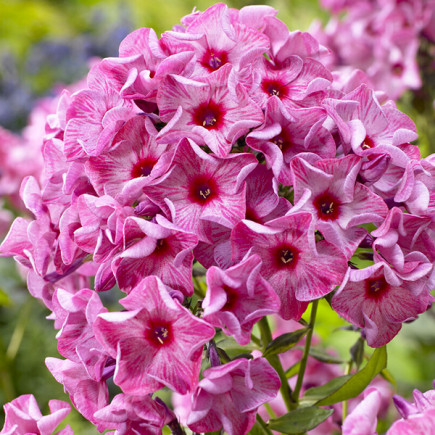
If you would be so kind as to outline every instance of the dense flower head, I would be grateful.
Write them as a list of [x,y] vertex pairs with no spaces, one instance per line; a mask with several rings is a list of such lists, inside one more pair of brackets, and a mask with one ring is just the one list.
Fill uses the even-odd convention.
[[[49,115],[42,143],[43,174],[28,174],[21,184],[20,196],[30,215],[16,218],[0,247],[0,255],[13,256],[26,269],[29,291],[49,308],[56,329],[59,352],[65,359],[47,358],[46,364],[80,413],[102,432],[160,434],[165,424],[179,434],[179,422],[156,394],[161,388],[184,397],[183,423],[196,432],[224,430],[235,435],[247,433],[254,425],[258,408],[274,399],[282,382],[280,406],[297,407],[298,396],[289,402],[285,373],[276,374],[281,363],[289,370],[299,367],[305,382],[291,380],[289,384],[299,395],[342,374],[307,354],[303,365],[301,348],[275,357],[276,346],[265,326],[268,316],[277,313],[285,327],[280,334],[312,332],[313,326],[301,319],[311,303],[313,317],[319,299],[326,297],[334,310],[351,324],[369,346],[379,348],[393,339],[404,323],[413,320],[430,307],[434,285],[435,160],[432,155],[422,160],[417,146],[410,143],[418,137],[413,121],[382,93],[369,87],[375,77],[356,70],[334,72],[326,60],[332,53],[308,33],[288,30],[270,6],[249,6],[237,11],[220,3],[202,12],[196,10],[159,38],[152,29],[139,29],[124,38],[118,55],[95,63],[81,89],[62,92],[56,113]],[[334,11],[348,6],[354,14],[373,23],[368,39],[374,44],[374,33],[387,32],[396,37],[393,24],[415,16],[424,28],[427,12],[414,10],[407,18],[401,5],[396,14],[389,3],[388,17],[377,22],[371,8],[376,2],[357,1],[325,1]],[[381,405],[380,394],[370,390],[343,424],[344,434],[361,422],[372,432],[375,418],[367,418],[366,408],[377,410]],[[390,50],[403,63],[413,44]],[[338,426],[338,413],[324,427]],[[371,263],[366,268],[358,261],[363,258]],[[0,159],[5,149],[0,141]]]

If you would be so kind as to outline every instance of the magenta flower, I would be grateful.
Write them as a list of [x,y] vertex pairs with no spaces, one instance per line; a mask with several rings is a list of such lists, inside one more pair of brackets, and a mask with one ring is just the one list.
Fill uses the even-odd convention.
[[325,91],[332,81],[332,75],[321,63],[311,58],[302,59],[301,57],[291,54],[283,61],[281,65],[275,65],[270,61],[265,58],[258,58],[255,64],[252,66],[254,78],[250,94],[260,107],[265,108],[268,101],[271,97],[277,97],[283,102],[286,107],[297,108],[304,107],[319,106],[322,100],[325,96]]
[[59,288],[55,292],[53,298],[53,310],[55,317],[55,326],[61,328],[56,337],[58,341],[58,349],[60,354],[72,361],[83,364],[92,379],[98,381],[101,379],[104,367],[108,356],[103,350],[101,346],[95,338],[92,326],[99,313],[107,312],[107,310],[102,304],[97,293],[89,289],[83,289],[73,294]]
[[115,91],[108,88],[103,74],[97,70],[95,74],[90,76],[89,88],[78,92],[72,96],[66,115],[67,124],[65,129],[64,144],[64,152],[68,160],[75,160],[89,155],[96,156],[102,153],[110,144],[116,134],[128,119],[135,115],[135,109],[128,100],[123,100]]
[[167,408],[160,404],[149,396],[145,395],[139,396],[130,396],[122,393],[115,396],[109,405],[99,410],[95,413],[95,417],[99,424],[106,429],[116,429],[116,435],[142,434],[155,435],[161,435],[163,426],[166,424],[167,414]]
[[364,398],[345,419],[343,423],[342,430],[343,435],[376,435],[377,416],[380,408],[382,397],[378,390],[374,387],[370,387],[364,391]]
[[231,65],[225,65],[217,71],[208,75],[203,79],[192,80],[181,76],[169,76],[163,81],[157,97],[161,120],[168,123],[160,132],[157,137],[158,141],[166,143],[178,141],[180,137],[186,136],[194,140],[200,145],[207,145],[218,157],[225,157],[230,151],[233,144],[251,128],[258,126],[263,122],[264,116],[259,106],[251,100],[242,86],[238,84],[234,92],[230,92],[228,82],[231,71]]
[[195,68],[191,77],[206,76],[228,63],[238,70],[251,63],[254,58],[261,55],[269,49],[269,39],[257,30],[259,22],[251,22],[251,18],[242,22],[239,18],[244,18],[242,10],[242,17],[236,18],[224,3],[218,3],[202,13],[190,22],[184,32],[165,32],[161,38],[165,43],[168,38],[171,43],[180,45],[186,50],[193,50],[197,59]]
[[[5,423],[3,428],[0,433],[2,435],[27,435],[31,434],[48,435],[52,435],[54,431],[59,424],[70,412],[70,405],[66,402],[58,400],[50,400],[49,403],[51,414],[44,416],[42,415],[35,398],[32,394],[23,395],[4,405],[5,419]],[[73,435],[74,433],[71,427],[69,425],[55,434],[59,435]]]
[[85,166],[87,173],[94,188],[99,195],[107,194],[116,197],[121,194],[124,199],[123,203],[132,203],[140,197],[143,187],[157,182],[156,180],[165,175],[172,161],[173,153],[167,153],[168,146],[163,144],[156,144],[155,139],[157,131],[149,118],[136,116],[125,123],[108,151],[101,155],[89,158]]
[[231,154],[225,158],[220,158],[206,153],[195,144],[185,139],[179,145],[173,163],[174,167],[168,177],[156,186],[150,186],[146,189],[146,193],[172,220],[178,226],[184,230],[196,234],[201,241],[208,242],[208,235],[204,227],[204,221],[212,221],[231,229],[236,223],[245,217],[246,204],[245,199],[245,177],[257,166],[257,161],[252,154]]
[[246,253],[258,254],[262,260],[261,274],[270,283],[281,299],[280,315],[285,319],[299,319],[308,305],[308,302],[321,297],[333,291],[335,287],[341,283],[347,268],[347,262],[343,254],[331,244],[325,241],[315,244],[312,215],[308,213],[295,213],[275,219],[263,225],[250,221],[244,220],[235,226],[231,236],[234,259],[242,259]]
[[199,383],[193,395],[191,411],[187,423],[190,429],[196,432],[210,432],[219,430],[223,427],[224,431],[230,435],[243,435],[249,432],[254,423],[257,410],[260,405],[273,399],[276,395],[280,386],[280,379],[274,370],[264,358],[249,360],[241,358],[224,365],[210,368],[203,372],[204,377]]
[[435,390],[430,390],[423,393],[416,389],[413,392],[414,403],[410,403],[401,397],[396,395],[393,397],[395,405],[402,418],[396,421],[387,432],[387,435],[399,435],[428,434],[434,432],[435,428]]
[[412,286],[405,284],[392,284],[389,279],[390,275],[384,271],[389,269],[385,263],[378,263],[365,269],[350,271],[342,285],[332,299],[332,308],[340,315],[354,325],[364,329],[368,345],[372,347],[380,347],[391,341],[401,328],[403,322],[415,319],[421,313],[427,310],[432,299],[428,291],[416,295],[412,290]]
[[142,395],[154,392],[166,385],[173,390],[183,394],[193,389],[198,381],[203,345],[212,339],[215,333],[214,328],[193,315],[170,296],[166,288],[158,278],[151,276],[146,278],[125,297],[119,302],[129,311],[113,313],[101,314],[94,323],[94,330],[97,338],[116,361],[114,381],[127,394]]
[[64,386],[65,392],[68,392],[71,401],[75,408],[88,420],[97,425],[98,430],[103,431],[104,427],[98,425],[97,421],[94,417],[94,413],[108,404],[109,396],[108,389],[104,378],[98,381],[91,378],[85,368],[81,363],[76,363],[69,360],[62,360],[50,357],[45,360],[46,366],[56,380]]
[[292,185],[289,163],[294,157],[303,153],[312,153],[322,158],[333,158],[336,153],[336,145],[331,133],[322,125],[326,118],[326,112],[322,109],[317,107],[295,110],[287,107],[276,97],[271,97],[267,103],[264,125],[248,134],[246,142],[251,148],[264,154],[267,164],[272,170],[276,179],[283,184]]
[[395,162],[408,161],[407,155],[397,147],[402,144],[415,140],[417,136],[415,125],[410,118],[395,107],[394,103],[390,102],[381,106],[372,90],[365,85],[362,85],[339,100],[325,99],[323,105],[336,123],[343,142],[344,149],[347,154],[352,149],[355,154],[365,157],[382,153],[389,155]]
[[158,215],[155,222],[136,217],[127,217],[124,226],[124,249],[112,262],[112,269],[119,285],[122,290],[128,292],[144,278],[151,275],[156,275],[166,286],[180,291],[184,294],[189,296],[193,294],[192,273],[193,254],[192,252],[198,241],[196,236],[183,230],[170,222],[162,216]]
[[278,312],[280,305],[279,299],[272,287],[260,274],[261,260],[257,254],[247,258],[236,265],[224,271],[216,267],[211,267],[207,272],[206,278],[207,284],[207,292],[202,304],[204,311],[204,319],[216,327],[221,328],[228,335],[233,335],[237,342],[241,344],[249,344],[253,325],[264,316]]
[[316,229],[321,232],[325,240],[333,244],[345,254],[349,260],[361,242],[367,234],[366,230],[357,225],[369,223],[379,223],[384,220],[388,212],[387,206],[383,200],[364,185],[356,181],[361,165],[361,159],[353,154],[339,159],[319,160],[312,165],[300,158],[296,158],[292,161],[291,166],[293,177],[295,205],[291,212],[298,211],[306,211],[312,214]]

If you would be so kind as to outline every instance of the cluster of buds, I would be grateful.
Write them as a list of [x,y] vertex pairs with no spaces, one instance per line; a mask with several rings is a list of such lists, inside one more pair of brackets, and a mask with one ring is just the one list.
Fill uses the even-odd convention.
[[[421,159],[418,148],[410,143],[417,138],[415,124],[390,101],[380,104],[373,90],[352,80],[336,84],[330,71],[320,60],[326,50],[310,33],[290,32],[271,6],[249,6],[237,11],[219,3],[203,12],[194,11],[159,39],[151,28],[135,30],[120,44],[119,57],[107,58],[91,67],[86,88],[74,93],[64,90],[55,115],[50,115],[42,148],[45,169],[40,179],[30,176],[21,183],[21,198],[35,219],[17,218],[0,247],[1,256],[13,256],[26,269],[29,292],[47,306],[56,327],[59,353],[66,359],[47,358],[46,365],[58,382],[62,383],[76,409],[100,431],[116,428],[117,433],[161,433],[164,424],[181,431],[175,413],[154,394],[164,387],[179,395],[190,395],[185,424],[196,433],[224,430],[231,435],[246,434],[254,425],[259,407],[275,398],[280,387],[289,408],[297,407],[297,393],[288,401],[288,385],[274,359],[261,356],[268,343],[267,316],[275,314],[286,320],[299,321],[311,302],[327,296],[336,312],[359,329],[370,347],[381,348],[394,337],[405,323],[430,308],[434,284],[435,156]],[[245,350],[231,359],[218,345],[224,337]],[[251,336],[254,325],[261,322],[262,340]],[[115,309],[116,289],[125,294]],[[359,258],[371,261],[368,267],[360,268]]]

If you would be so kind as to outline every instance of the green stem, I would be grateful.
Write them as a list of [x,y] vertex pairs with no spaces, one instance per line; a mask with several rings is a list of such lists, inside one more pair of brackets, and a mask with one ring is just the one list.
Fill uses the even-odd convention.
[[199,281],[197,277],[196,276],[192,276],[192,278],[194,286],[194,293],[199,297],[202,299],[204,299],[205,295],[202,289]]
[[[342,406],[342,421],[344,421],[347,415],[348,409],[348,401],[346,400],[344,400]],[[353,361],[351,360],[347,363],[346,367],[345,374],[346,375],[350,374],[352,367]]]
[[20,347],[29,318],[31,308],[33,301],[32,297],[29,296],[26,302],[22,308],[17,322],[12,335],[6,352],[6,356],[7,360],[11,363],[15,358],[17,354]]
[[[284,402],[286,406],[289,411],[295,408],[295,404],[291,396],[291,390],[286,376],[278,356],[277,355],[273,355],[266,358],[273,368],[275,369],[279,376],[281,383],[280,389]],[[258,323],[259,328],[260,330],[263,347],[263,353],[267,346],[272,340],[272,336],[270,328],[267,317],[263,317]]]
[[272,435],[272,433],[265,422],[260,415],[260,414],[257,413],[256,418],[257,421],[264,431],[266,433],[269,435]]
[[295,388],[293,392],[292,398],[294,402],[298,402],[301,388],[309,354],[316,316],[318,304],[318,300],[314,300],[312,303],[310,321],[308,325],[308,331],[305,344],[304,351],[301,361],[297,381]]

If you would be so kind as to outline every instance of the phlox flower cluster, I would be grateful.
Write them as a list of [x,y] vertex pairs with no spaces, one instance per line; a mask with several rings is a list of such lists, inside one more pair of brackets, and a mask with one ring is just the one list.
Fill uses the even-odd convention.
[[[407,90],[420,89],[422,85],[421,74],[421,66],[418,58],[423,46],[435,43],[435,2],[431,0],[357,0],[353,1],[343,0],[321,0],[320,4],[332,12],[333,16],[323,29],[318,21],[312,26],[311,30],[318,40],[332,50],[333,54],[324,60],[334,72],[335,78],[341,82],[352,80],[363,80],[377,90],[382,91],[390,98],[397,99]],[[432,74],[434,68],[432,63]]]
[[[258,408],[274,399],[287,381],[261,353],[268,343],[254,338],[255,353],[244,352],[231,360],[219,345],[223,338],[240,347],[250,344],[253,326],[272,313],[285,320],[299,321],[310,303],[327,296],[336,312],[359,329],[370,347],[382,347],[394,337],[405,323],[430,308],[434,283],[435,156],[421,159],[418,148],[410,143],[417,138],[415,124],[390,101],[380,104],[374,91],[357,81],[337,82],[321,59],[326,50],[310,33],[290,32],[270,6],[249,6],[237,11],[219,3],[203,12],[195,11],[159,38],[152,29],[137,29],[121,42],[118,57],[106,58],[92,66],[84,90],[62,92],[55,114],[49,116],[42,148],[44,167],[42,177],[26,176],[20,188],[21,199],[34,218],[17,217],[0,248],[1,255],[14,257],[27,271],[28,291],[46,305],[56,328],[59,352],[65,359],[47,358],[46,365],[81,414],[100,430],[113,429],[119,434],[140,433],[161,434],[164,424],[180,434],[178,418],[157,394],[163,388],[190,399],[183,422],[195,433],[223,429],[230,435],[246,434],[254,425]],[[123,293],[118,305],[106,302],[117,297],[116,287]],[[360,257],[371,262],[361,269]]]

